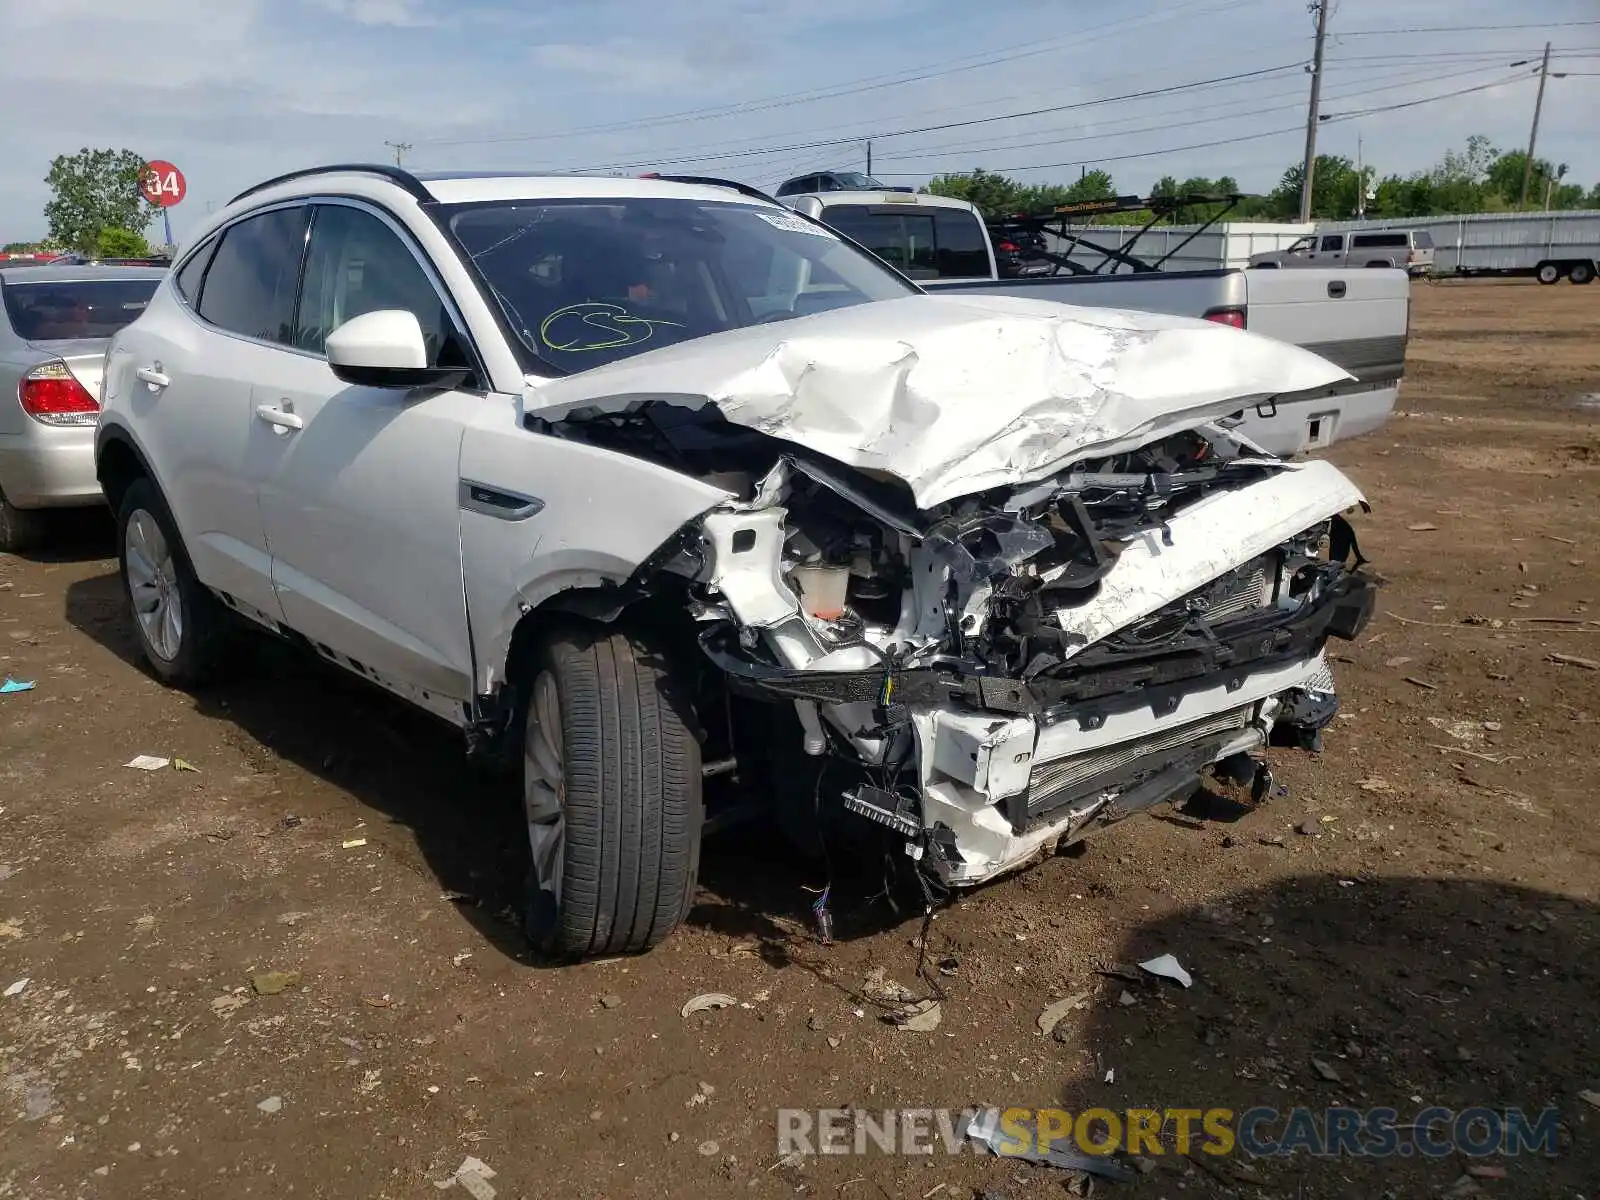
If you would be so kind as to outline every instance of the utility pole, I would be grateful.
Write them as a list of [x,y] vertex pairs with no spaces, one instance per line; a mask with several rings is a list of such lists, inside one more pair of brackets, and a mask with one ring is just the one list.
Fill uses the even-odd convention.
[[1531,176],[1543,98],[1548,72],[1551,47],[1551,43],[1547,42],[1542,56],[1536,102],[1533,118],[1518,207],[1520,211],[1525,209]]
[[1316,133],[1318,122],[1325,40],[1331,0],[1313,0],[1311,7],[1315,12],[1317,20],[1306,133],[1302,189],[1299,216],[1300,222],[1310,222],[1311,215],[1316,149]]
[[872,174],[872,141],[870,138],[866,140],[866,169],[865,173],[870,177]]
[[395,165],[398,167],[403,165],[402,158],[403,154],[413,149],[413,145],[409,143],[392,141],[386,140],[384,144],[392,149],[394,153]]
[[1357,197],[1356,216],[1358,220],[1364,219],[1365,209],[1366,184],[1364,174],[1362,136],[1358,131],[1357,162],[1358,190]]

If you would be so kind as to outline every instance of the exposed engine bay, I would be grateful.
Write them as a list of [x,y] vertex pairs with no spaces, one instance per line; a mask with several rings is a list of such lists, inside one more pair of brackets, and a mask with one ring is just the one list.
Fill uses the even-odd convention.
[[702,650],[734,694],[793,707],[806,755],[846,763],[852,782],[823,800],[895,834],[925,871],[946,885],[977,884],[1137,811],[1192,795],[1208,770],[1251,787],[1259,800],[1271,779],[1255,752],[1271,739],[1314,749],[1338,708],[1323,643],[1360,634],[1375,601],[1346,512],[1365,503],[1353,485],[1329,463],[1278,461],[1216,421],[1168,435],[1129,451],[1072,463],[1048,477],[947,500],[920,511],[903,479],[842,464],[704,408],[642,399],[621,408],[570,411],[557,421],[528,420],[537,431],[655,462],[725,490],[731,498],[690,524],[631,583],[642,590],[671,575],[682,585]]

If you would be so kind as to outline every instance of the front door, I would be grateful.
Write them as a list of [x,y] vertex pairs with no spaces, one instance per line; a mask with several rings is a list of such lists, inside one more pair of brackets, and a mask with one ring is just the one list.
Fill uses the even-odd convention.
[[485,398],[471,391],[419,391],[352,386],[337,379],[323,354],[326,335],[352,317],[380,309],[406,309],[418,316],[435,363],[441,355],[462,354],[464,341],[434,280],[397,225],[365,206],[342,202],[316,205],[291,350],[279,355],[271,372],[256,376],[252,399],[251,474],[260,481],[260,500],[276,595],[286,624],[312,641],[323,653],[441,713],[458,715],[471,694],[472,665],[462,584],[458,510],[459,452],[464,429]]

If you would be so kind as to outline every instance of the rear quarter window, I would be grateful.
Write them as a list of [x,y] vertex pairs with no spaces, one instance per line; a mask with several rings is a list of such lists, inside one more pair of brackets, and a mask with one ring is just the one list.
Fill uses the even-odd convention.
[[1362,248],[1405,248],[1408,244],[1408,236],[1404,233],[1376,233],[1356,235],[1352,240],[1353,247]]

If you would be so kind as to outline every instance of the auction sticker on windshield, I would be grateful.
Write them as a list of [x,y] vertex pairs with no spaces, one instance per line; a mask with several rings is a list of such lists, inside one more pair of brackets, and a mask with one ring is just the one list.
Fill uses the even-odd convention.
[[762,211],[755,214],[775,228],[791,232],[803,233],[826,238],[832,237],[829,231],[805,220],[799,216],[787,213],[775,213]]

